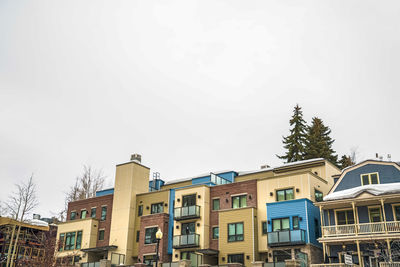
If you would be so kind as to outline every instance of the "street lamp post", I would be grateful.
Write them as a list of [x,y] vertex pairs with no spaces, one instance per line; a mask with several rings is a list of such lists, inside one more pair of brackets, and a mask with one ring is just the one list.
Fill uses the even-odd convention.
[[160,229],[160,227],[156,233],[157,246],[156,247],[156,263],[155,267],[158,267],[159,251],[159,245],[161,238],[162,240],[163,234]]

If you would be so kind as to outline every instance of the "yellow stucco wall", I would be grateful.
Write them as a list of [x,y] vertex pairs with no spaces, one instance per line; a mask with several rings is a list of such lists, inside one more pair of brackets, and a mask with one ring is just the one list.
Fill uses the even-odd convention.
[[[181,224],[187,222],[191,222],[195,221],[196,225],[196,234],[199,234],[199,241],[200,247],[196,248],[199,249],[209,248],[209,227],[210,205],[209,201],[210,197],[210,188],[204,185],[182,189],[176,190],[175,195],[175,208],[182,207],[182,196],[187,195],[191,195],[196,194],[196,205],[200,206],[200,218],[193,220],[175,221],[174,234],[174,236],[181,235]],[[180,258],[180,251],[185,251],[178,249],[173,249],[173,255],[178,254],[178,258],[173,257],[173,261],[178,261]],[[178,225],[180,229],[176,229],[176,225]],[[178,197],[181,201],[177,202]],[[197,226],[198,222],[201,225]],[[194,250],[192,249],[185,249],[188,250]],[[197,197],[200,195],[200,198]]]
[[[227,210],[219,212],[219,260],[220,264],[226,264],[228,261],[228,254],[244,254],[245,266],[251,266],[251,262],[258,260],[257,245],[257,233],[256,224],[254,216],[256,216],[256,208],[244,208]],[[243,222],[244,230],[244,241],[228,242],[228,223],[237,223],[239,222]],[[223,256],[226,260],[222,261]]]
[[[148,192],[149,184],[149,175],[150,169],[140,164],[134,162],[130,162],[125,164],[117,165],[114,192],[113,209],[109,245],[115,245],[119,248],[112,252],[125,255],[125,264],[129,265],[133,264],[133,248],[135,241],[135,219],[137,211],[136,208],[136,194]],[[108,258],[111,258],[110,251]]]
[[[64,233],[82,231],[82,236],[81,249],[92,248],[96,247],[97,236],[98,232],[98,220],[91,218],[87,218],[85,219],[81,219],[67,222],[58,224],[57,237],[57,243],[59,240],[60,234]],[[87,262],[87,254],[82,252],[79,250],[70,250],[66,251],[55,252],[57,257],[63,257],[73,255],[80,255],[82,258],[81,262]]]
[[[141,217],[137,216],[138,207],[139,205],[143,205],[143,216],[150,215],[151,213],[151,204],[155,203],[164,202],[163,211],[163,213],[169,213],[169,190],[161,190],[163,191],[151,192],[137,195],[136,199],[136,203],[135,226],[135,231],[139,231],[140,229],[140,221]],[[136,233],[133,248],[133,256],[136,257],[138,256],[138,252],[139,244],[136,240]],[[167,204],[167,206],[164,205]],[[149,207],[148,209],[146,208]]]

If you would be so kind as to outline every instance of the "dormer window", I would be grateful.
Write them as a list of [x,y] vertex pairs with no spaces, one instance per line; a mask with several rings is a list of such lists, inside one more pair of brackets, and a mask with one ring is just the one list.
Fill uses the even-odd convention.
[[361,183],[364,187],[364,185],[375,184],[379,184],[379,176],[377,172],[374,173],[362,174],[361,175]]

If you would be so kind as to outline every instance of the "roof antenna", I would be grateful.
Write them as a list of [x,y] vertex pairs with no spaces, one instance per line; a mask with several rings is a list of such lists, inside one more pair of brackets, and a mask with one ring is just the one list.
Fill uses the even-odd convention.
[[387,154],[387,157],[388,161],[391,161],[391,154]]

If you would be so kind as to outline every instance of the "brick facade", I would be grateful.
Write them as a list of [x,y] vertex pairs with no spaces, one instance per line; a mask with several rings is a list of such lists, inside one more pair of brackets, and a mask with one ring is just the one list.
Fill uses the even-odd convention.
[[[97,240],[96,247],[108,246],[109,244],[110,229],[111,223],[112,212],[113,202],[113,194],[81,200],[70,202],[68,205],[67,221],[71,221],[71,212],[76,210],[77,214],[75,220],[79,220],[82,210],[87,210],[86,218],[91,217],[91,209],[96,207],[96,214],[95,218],[99,220],[99,230],[104,230],[104,240]],[[101,210],[103,206],[107,206],[107,211],[106,218],[103,222],[101,219]]]
[[220,210],[232,209],[232,195],[247,194],[247,198],[246,201],[247,207],[257,207],[257,180],[249,180],[249,181],[233,183],[224,185],[215,186],[210,188],[210,248],[213,249],[218,250],[218,240],[212,239],[213,235],[212,227],[219,226],[219,211],[213,211],[212,208],[214,198],[220,198]]
[[[147,255],[156,253],[156,244],[145,244],[145,228],[153,226],[158,226],[163,233],[163,237],[159,245],[159,256],[160,254],[159,262],[171,262],[171,257],[168,253],[168,238],[169,232],[168,234],[169,215],[165,213],[160,213],[158,214],[147,215],[141,217],[140,225],[139,248],[138,259],[143,263],[143,256],[147,254]],[[135,235],[136,238],[136,232]]]

